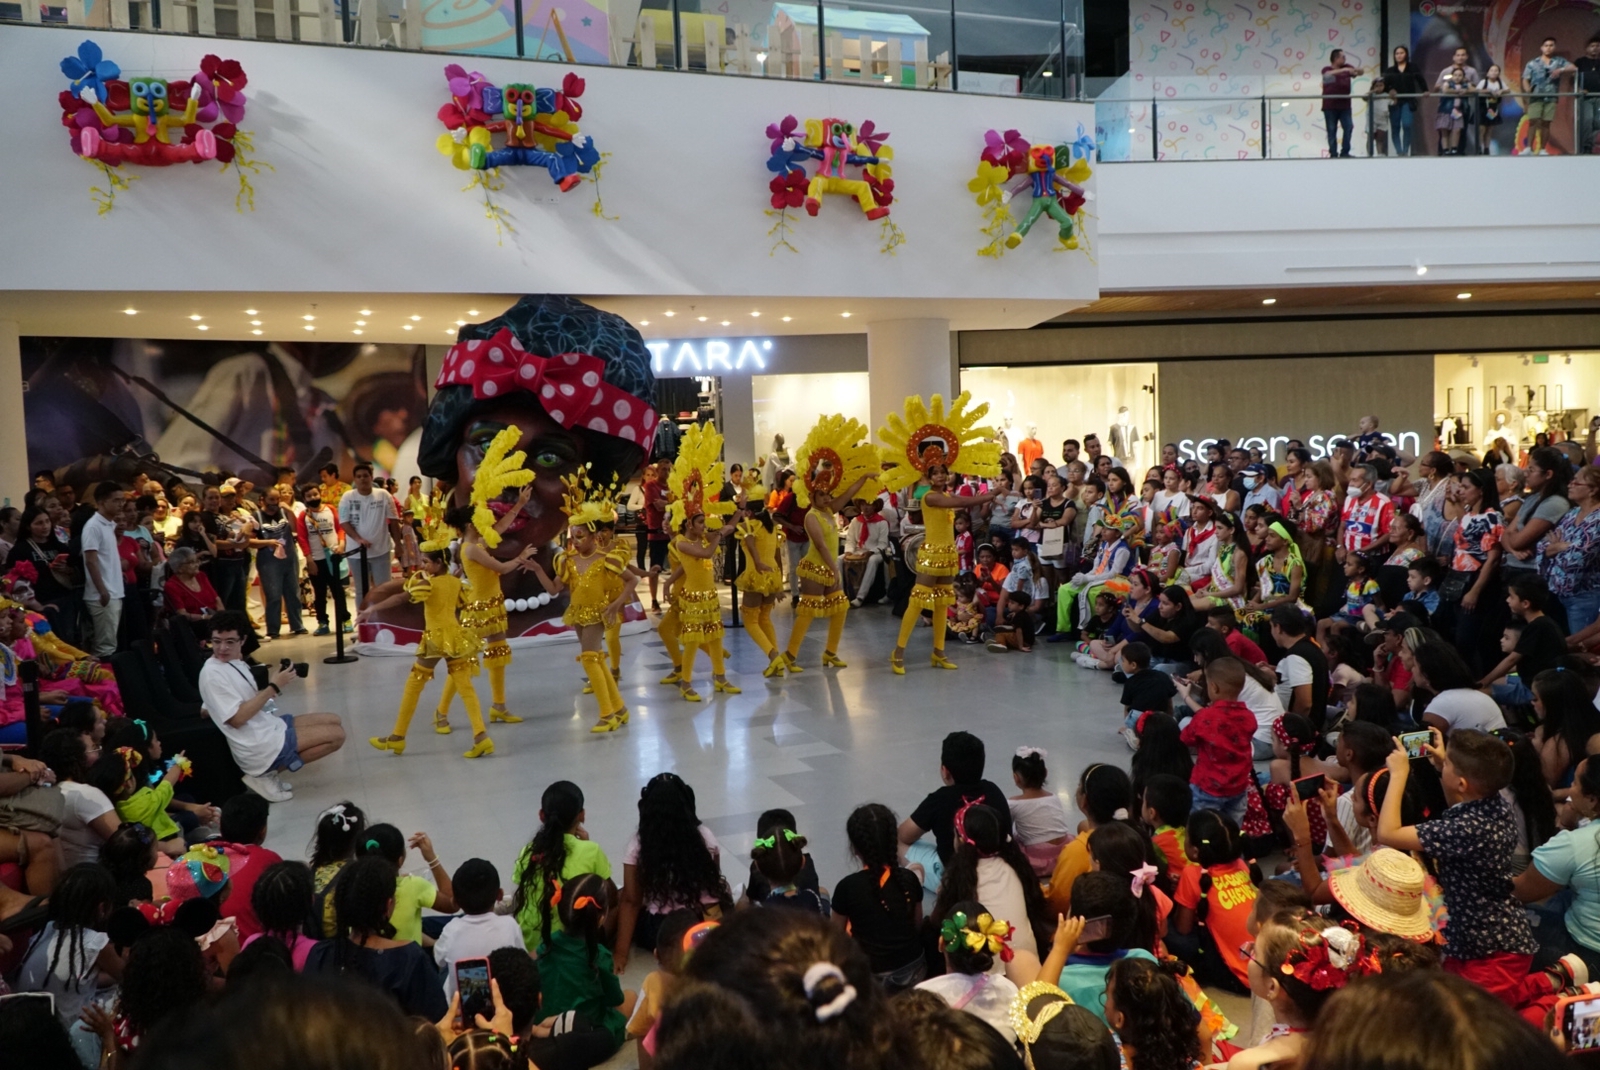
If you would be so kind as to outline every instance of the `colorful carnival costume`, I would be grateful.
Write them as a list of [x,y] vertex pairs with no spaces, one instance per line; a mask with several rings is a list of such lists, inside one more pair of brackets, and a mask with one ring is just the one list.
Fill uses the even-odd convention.
[[[888,446],[882,458],[895,466],[883,474],[883,483],[894,491],[916,485],[933,467],[942,467],[947,473],[998,477],[1001,451],[992,428],[976,426],[989,409],[986,403],[967,411],[970,395],[965,391],[955,398],[947,413],[942,395],[934,395],[927,406],[918,395],[906,398],[903,413],[891,413],[877,435]],[[952,669],[957,667],[944,656],[948,609],[956,603],[951,580],[957,570],[959,558],[954,539],[953,508],[932,505],[924,496],[922,507],[926,535],[916,559],[917,577],[901,627],[896,649],[903,652],[924,609],[933,612],[933,667]],[[894,673],[904,675],[903,659],[891,657]],[[922,582],[922,576],[938,581],[931,585]],[[984,497],[979,495],[971,504],[978,504]]]
[[[1129,540],[1133,531],[1141,527],[1138,517],[1125,513],[1121,515],[1105,514],[1099,524],[1115,531],[1115,536],[1109,539],[1102,538],[1090,570],[1075,577],[1058,589],[1057,606],[1057,631],[1073,634],[1076,627],[1090,620],[1094,601],[1102,591],[1109,591],[1120,600],[1130,589],[1128,575],[1138,563],[1138,557]],[[1075,623],[1073,618],[1074,608],[1077,614]]]
[[[472,679],[477,673],[484,642],[461,624],[457,611],[466,604],[465,587],[461,580],[444,572],[434,576],[420,571],[405,581],[403,597],[423,606],[424,629],[417,648],[417,658],[407,678],[393,731],[389,737],[373,737],[369,741],[374,747],[400,755],[405,750],[405,736],[425,686],[434,677],[433,661],[445,659],[448,678],[463,700],[475,737],[483,736],[463,756],[470,759],[494,753],[494,743],[487,737],[480,705]],[[438,548],[431,542],[424,544],[424,549]]]
[[[568,592],[569,602],[562,621],[579,633],[580,643],[584,642],[584,629],[608,627],[607,608],[621,596],[627,557],[617,549],[604,550],[596,537],[593,549],[585,553],[575,549],[559,551],[555,560],[555,578]],[[616,523],[615,487],[600,487],[591,482],[587,467],[562,479],[566,489],[564,507],[570,526],[596,533],[602,526]],[[629,721],[629,713],[621,697],[617,682],[607,668],[605,653],[598,649],[582,649],[576,659],[582,666],[589,685],[584,692],[595,694],[600,718],[590,731],[597,733],[613,732]]]
[[684,533],[687,521],[696,516],[722,518],[736,511],[736,504],[707,498],[706,487],[720,488],[725,481],[724,466],[720,459],[723,438],[710,423],[692,426],[683,437],[667,483],[673,499],[667,508],[667,522],[674,533],[669,545],[679,550],[678,566],[682,571],[682,579],[673,587],[673,601],[678,613],[682,654],[678,683],[684,699],[700,702],[700,696],[691,688],[696,650],[704,646],[712,663],[714,691],[739,694],[741,690],[726,680],[722,641],[724,632],[714,572],[714,557],[684,552],[690,544],[714,551],[715,540],[703,535],[697,543]]
[[[784,655],[786,671],[799,673],[798,655],[812,619],[823,616],[830,623],[822,660],[823,667],[847,668],[837,653],[849,605],[837,569],[838,529],[833,508],[841,498],[847,500],[870,487],[876,494],[879,459],[877,450],[869,443],[870,430],[858,421],[836,414],[822,417],[811,430],[796,455],[796,502],[808,511],[805,523],[810,544],[796,569],[799,581],[822,587],[822,594],[805,594],[803,585],[796,603],[795,619]],[[813,518],[821,530],[821,539],[809,530]]]
[[[1287,554],[1281,569],[1275,560],[1275,554],[1267,553],[1256,562],[1259,587],[1259,601],[1263,603],[1288,596],[1292,589],[1292,577],[1295,569],[1299,568],[1301,576],[1301,595],[1293,604],[1309,615],[1311,611],[1304,597],[1307,586],[1307,571],[1301,551],[1295,540],[1281,522],[1273,522],[1268,528],[1286,544]],[[1242,619],[1246,624],[1256,627],[1264,626],[1270,616],[1271,610],[1258,610],[1243,614]]]
[[[777,638],[771,619],[774,600],[784,589],[784,579],[776,561],[780,537],[775,527],[770,529],[758,520],[746,519],[736,529],[736,537],[747,549],[744,568],[735,582],[736,588],[763,600],[757,609],[747,603],[743,623],[745,630],[769,659],[769,666],[764,675],[783,675],[784,664],[778,653]],[[766,566],[765,571],[757,565]]]

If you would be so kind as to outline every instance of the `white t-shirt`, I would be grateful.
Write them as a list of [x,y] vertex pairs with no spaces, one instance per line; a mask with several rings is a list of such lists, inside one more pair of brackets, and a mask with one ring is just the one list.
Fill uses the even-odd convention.
[[98,853],[103,840],[87,827],[90,822],[114,811],[114,806],[105,794],[93,786],[72,781],[64,781],[58,784],[65,803],[63,820],[59,832],[60,851],[63,869],[81,863],[98,861]]
[[[1252,738],[1270,746],[1273,741],[1273,726],[1284,714],[1284,707],[1277,693],[1266,688],[1247,673],[1240,699],[1256,717],[1258,727]],[[1291,657],[1305,666],[1305,661],[1297,656]],[[1309,682],[1309,666],[1306,665],[1307,677],[1305,682]]]
[[476,958],[487,958],[494,951],[505,948],[527,951],[520,925],[515,915],[499,915],[492,912],[485,914],[460,916],[446,925],[433,948],[434,959],[443,973],[443,990],[447,999],[453,998],[457,990],[454,964],[458,961]]
[[1450,730],[1463,728],[1487,731],[1505,727],[1504,715],[1498,703],[1489,695],[1473,689],[1459,688],[1442,692],[1435,696],[1424,712],[1443,719]]
[[[81,538],[83,552],[96,551],[99,575],[111,599],[120,599],[124,597],[123,576],[115,524],[96,512],[85,524]],[[98,599],[98,592],[90,578],[85,593],[85,599]]]
[[1071,834],[1072,829],[1067,820],[1063,804],[1058,796],[1053,794],[1034,799],[1024,799],[1016,798],[1008,800],[1013,822],[1014,835],[1018,843],[1028,845],[1054,840]]
[[303,518],[311,560],[322,561],[330,548],[338,553],[341,541],[334,511],[331,507],[324,505],[315,510],[307,510]]
[[[391,553],[392,545],[389,533],[389,522],[398,516],[394,501],[386,490],[374,487],[370,495],[363,495],[353,489],[343,496],[338,507],[340,523],[348,532],[352,531],[370,543],[367,554],[375,556]],[[359,553],[360,545],[346,547],[353,553]]]
[[975,975],[952,973],[929,979],[918,984],[917,989],[933,992],[949,1005],[970,1013],[991,1025],[1011,1043],[1015,1043],[1015,1033],[1010,1023],[1010,1005],[1019,992],[1017,986],[1002,974],[994,973]]
[[[686,909],[690,904],[665,902],[660,900],[648,900],[643,903],[644,910],[654,914],[664,914],[676,909]],[[710,829],[701,823],[698,830],[707,848],[711,852],[713,859],[720,864],[720,845]],[[630,838],[624,852],[623,860],[624,864],[637,866],[640,855],[640,844],[637,831]],[[710,905],[717,902],[717,898],[706,893],[702,895],[702,903]]]
[[1018,952],[1026,951],[1038,957],[1039,951],[1027,912],[1022,883],[1017,874],[1005,860],[998,858],[982,858],[977,863],[977,899],[994,918],[1009,922],[1013,928],[1011,947]]
[[238,711],[241,705],[255,696],[258,690],[248,665],[241,660],[224,662],[213,657],[206,660],[200,672],[198,685],[204,707],[226,737],[235,760],[245,774],[260,776],[270,769],[283,749],[287,728],[276,710],[275,699],[269,699],[263,709],[238,728],[227,723]]
[[18,991],[47,992],[54,996],[57,1017],[69,1030],[96,993],[95,962],[99,954],[110,942],[109,935],[90,929],[81,930],[81,949],[74,959],[70,939],[56,961],[56,946],[61,941],[54,924],[50,923],[40,936],[21,968],[18,979]]
[[1279,681],[1275,691],[1283,711],[1291,707],[1294,687],[1312,684],[1313,676],[1309,663],[1298,655],[1291,654],[1282,658],[1276,667]]

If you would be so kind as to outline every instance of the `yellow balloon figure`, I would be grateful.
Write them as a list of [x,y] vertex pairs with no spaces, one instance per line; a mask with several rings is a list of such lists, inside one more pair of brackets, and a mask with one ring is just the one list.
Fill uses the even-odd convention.
[[957,666],[943,655],[948,608],[954,605],[953,579],[959,568],[953,528],[954,512],[994,500],[996,491],[968,497],[951,494],[952,475],[998,476],[1001,450],[992,428],[976,426],[989,409],[986,402],[969,411],[970,394],[962,392],[946,412],[943,396],[935,394],[926,406],[920,396],[907,397],[902,413],[891,413],[877,435],[887,446],[882,458],[895,466],[883,474],[883,482],[893,490],[913,486],[911,510],[921,509],[926,538],[917,553],[915,582],[890,664],[897,676],[905,673],[904,652],[921,612],[931,611],[933,619],[932,667],[955,670]]
[[842,576],[837,558],[838,534],[835,512],[867,488],[876,494],[879,459],[876,449],[870,445],[868,428],[856,420],[833,414],[819,419],[796,454],[796,502],[807,511],[804,526],[810,544],[796,571],[800,579],[800,591],[791,632],[784,656],[786,670],[791,673],[803,671],[797,657],[812,619],[820,617],[829,619],[829,632],[822,659],[823,667],[847,668],[837,653],[849,604],[843,590]]

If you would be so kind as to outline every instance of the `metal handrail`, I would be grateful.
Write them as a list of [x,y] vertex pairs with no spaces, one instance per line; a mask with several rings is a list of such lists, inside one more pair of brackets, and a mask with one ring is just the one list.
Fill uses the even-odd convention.
[[[1083,102],[1096,104],[1105,103],[1148,104],[1154,101],[1165,104],[1208,103],[1248,103],[1266,100],[1277,101],[1319,101],[1325,98],[1320,94],[1294,94],[1259,93],[1235,96],[1193,96],[1169,97],[1158,94],[1135,97],[1110,97],[1104,96],[1085,98]],[[1353,90],[1348,94],[1339,94],[1339,99],[1367,101],[1377,99],[1422,99],[1471,95],[1478,95],[1483,91],[1468,87],[1458,91],[1431,91],[1420,94],[1394,94],[1386,91],[1378,94]],[[1575,98],[1600,96],[1600,92],[1569,91],[1530,93],[1508,86],[1500,95],[1517,98],[1536,97],[1542,98]]]

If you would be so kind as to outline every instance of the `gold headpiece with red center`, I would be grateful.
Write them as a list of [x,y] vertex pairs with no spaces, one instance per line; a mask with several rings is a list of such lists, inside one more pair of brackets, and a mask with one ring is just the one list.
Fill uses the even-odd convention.
[[991,477],[999,475],[1000,445],[994,441],[995,429],[977,424],[988,411],[988,403],[981,403],[969,411],[970,393],[961,392],[946,411],[943,395],[934,394],[926,406],[920,396],[907,397],[902,413],[891,413],[877,435],[888,446],[883,451],[883,460],[895,466],[883,474],[883,484],[896,489],[916,483],[935,465],[954,473]]
[[[725,480],[724,467],[721,457],[723,438],[711,423],[692,425],[684,435],[667,481],[672,500],[668,507],[667,514],[670,530],[676,532],[687,517],[704,514],[708,519],[729,515],[737,509],[735,503],[717,501],[714,496]],[[707,487],[712,488],[712,497],[708,497]]]
[[861,493],[877,494],[879,459],[877,449],[870,445],[870,430],[858,420],[835,414],[821,417],[808,434],[796,455],[796,501],[802,508],[810,508],[812,496],[820,494],[831,497],[863,476],[867,478]]

